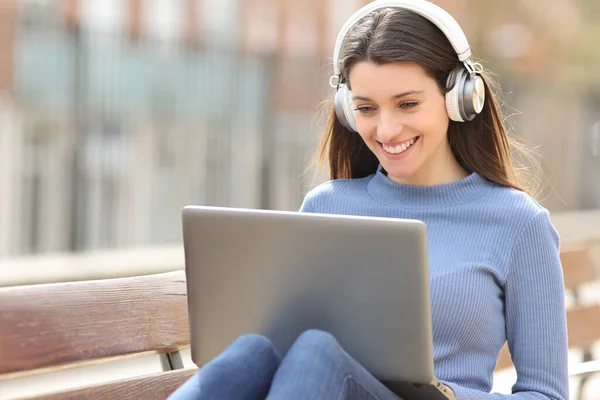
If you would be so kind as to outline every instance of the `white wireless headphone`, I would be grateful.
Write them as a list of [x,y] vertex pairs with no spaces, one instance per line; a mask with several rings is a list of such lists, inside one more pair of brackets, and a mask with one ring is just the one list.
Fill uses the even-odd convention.
[[353,109],[352,94],[346,84],[341,82],[341,74],[339,60],[346,36],[354,24],[373,11],[385,8],[400,8],[412,11],[424,17],[436,25],[448,39],[463,65],[454,70],[448,77],[447,87],[454,85],[445,96],[447,112],[451,120],[459,122],[472,121],[483,108],[485,97],[485,89],[483,80],[479,74],[484,70],[481,64],[470,61],[471,52],[469,44],[465,35],[457,21],[447,12],[438,6],[426,0],[375,0],[360,9],[348,19],[339,32],[335,45],[333,58],[334,74],[330,79],[330,85],[337,90],[334,101],[335,110],[338,119],[342,125],[353,132],[357,132]]

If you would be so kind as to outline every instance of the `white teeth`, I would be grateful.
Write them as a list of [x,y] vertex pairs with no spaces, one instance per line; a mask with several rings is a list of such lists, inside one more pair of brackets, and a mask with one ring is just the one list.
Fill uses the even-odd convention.
[[398,154],[403,152],[410,148],[413,143],[415,142],[416,138],[414,138],[410,140],[401,144],[394,146],[395,147],[388,146],[384,144],[383,147],[385,151],[391,154]]

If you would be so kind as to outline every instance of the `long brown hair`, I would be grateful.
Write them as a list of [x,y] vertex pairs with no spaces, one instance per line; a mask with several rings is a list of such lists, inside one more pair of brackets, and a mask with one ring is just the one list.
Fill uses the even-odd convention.
[[[393,8],[374,11],[356,23],[347,35],[340,57],[341,79],[349,85],[348,78],[351,68],[360,62],[365,61],[381,65],[394,62],[414,62],[423,67],[427,74],[436,80],[443,95],[449,90],[446,86],[448,75],[461,63],[448,39],[435,25],[425,18],[408,10]],[[536,167],[536,162],[532,152],[507,134],[499,104],[499,88],[489,74],[482,72],[486,93],[486,99],[482,112],[469,122],[456,122],[451,120],[448,129],[448,141],[455,158],[467,169],[477,173],[488,180],[503,186],[534,194],[536,184],[527,179],[529,185],[525,184],[524,168],[517,167],[513,160],[513,155],[530,162]],[[358,134],[351,132],[342,126],[336,116],[332,97],[327,104],[329,110],[321,143],[316,155],[317,162],[321,167],[328,162],[330,179],[348,179],[365,177],[376,172],[379,162]]]

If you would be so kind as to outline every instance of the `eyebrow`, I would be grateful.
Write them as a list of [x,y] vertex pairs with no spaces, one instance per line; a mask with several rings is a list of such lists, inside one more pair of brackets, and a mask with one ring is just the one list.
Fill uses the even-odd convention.
[[[423,93],[423,90],[412,90],[404,92],[392,96],[393,99],[397,99],[408,96],[408,95],[419,94]],[[353,100],[369,101],[373,101],[370,98],[362,96],[353,96]]]

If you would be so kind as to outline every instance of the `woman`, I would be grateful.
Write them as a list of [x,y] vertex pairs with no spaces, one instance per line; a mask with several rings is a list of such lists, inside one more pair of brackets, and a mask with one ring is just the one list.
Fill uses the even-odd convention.
[[[559,239],[546,210],[530,196],[511,159],[511,151],[519,150],[507,136],[491,81],[479,65],[470,61],[468,44],[456,22],[442,10],[423,0],[376,1],[357,12],[341,30],[334,57],[335,75],[331,82],[337,89],[319,153],[322,161],[328,160],[331,180],[313,189],[305,198],[300,211],[418,219],[424,221],[428,229],[435,373],[459,400],[487,400],[568,399],[567,342],[562,273],[559,257]],[[350,357],[328,333],[310,330],[301,335],[282,360],[266,337],[250,336],[241,337],[176,392],[172,399],[395,399],[399,398]],[[518,375],[512,395],[491,394],[492,376],[500,349],[507,340]]]

